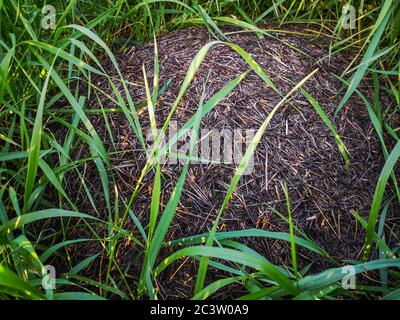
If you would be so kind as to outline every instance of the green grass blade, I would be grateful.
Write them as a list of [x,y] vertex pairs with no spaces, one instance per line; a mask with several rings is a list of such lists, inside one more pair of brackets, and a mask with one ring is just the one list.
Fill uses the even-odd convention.
[[192,300],[204,300],[206,299],[214,293],[219,290],[231,284],[241,281],[244,277],[230,277],[222,279],[221,279],[214,282],[204,288],[199,292],[190,299]]
[[[234,176],[230,184],[222,205],[220,209],[207,241],[206,243],[207,247],[212,245],[219,221],[223,212],[228,204],[237,185],[241,177],[245,171],[255,150],[263,135],[270,121],[281,105],[285,103],[290,96],[296,91],[310,78],[319,70],[316,69],[303,79],[276,105],[262,124],[256,133],[240,162],[237,168]],[[195,293],[199,292],[203,288],[207,267],[208,261],[208,257],[203,257],[200,263],[198,274],[196,280]]]
[[54,294],[54,299],[57,300],[106,300],[106,299],[98,295],[92,293],[80,292],[61,292],[63,293],[58,293]]
[[49,69],[49,73],[47,77],[43,86],[37,111],[31,138],[29,149],[27,150],[28,154],[28,165],[26,177],[24,198],[24,202],[23,211],[26,212],[29,210],[28,203],[29,197],[31,196],[35,183],[39,160],[39,154],[41,142],[42,130],[42,122],[44,106],[47,90],[50,78],[50,73],[54,67],[55,58],[52,65]]
[[[232,231],[222,232],[217,232],[215,235],[215,239],[221,241],[227,239],[237,238],[258,237],[262,237],[290,242],[290,234],[281,232],[274,232],[265,230],[257,229],[247,229],[245,230]],[[209,237],[209,233],[203,233],[203,234],[187,237],[167,242],[165,245],[167,247],[189,245],[205,243]],[[314,243],[303,239],[299,237],[295,236],[294,239],[297,245],[301,246],[318,254],[322,256],[326,256],[326,253]]]
[[310,103],[314,109],[321,118],[326,125],[330,130],[336,142],[340,152],[343,157],[345,161],[347,171],[348,169],[349,171],[349,154],[345,145],[343,141],[337,132],[334,126],[324,111],[316,100],[306,91],[302,88],[301,90],[303,94],[307,99]]
[[0,265],[0,292],[3,291],[3,288],[8,289],[6,293],[12,292],[13,295],[18,296],[25,299],[45,299],[44,295],[34,287],[32,287],[29,283],[22,280],[13,272],[1,264]]
[[289,221],[290,237],[291,252],[292,260],[292,264],[295,275],[297,279],[299,276],[297,261],[297,257],[296,246],[293,222],[291,211],[290,201],[287,183],[285,183],[283,188],[285,196],[286,202],[287,212]]
[[[340,103],[337,108],[335,112],[335,116],[336,116],[354,92],[357,88],[365,74],[369,66],[374,60],[371,60],[378,45],[391,15],[390,13],[391,9],[392,0],[386,0],[381,12],[376,23],[375,24],[373,29],[370,34],[370,38],[372,36],[371,42],[369,44],[367,51],[366,51],[359,67],[356,72],[353,76],[349,87]],[[364,62],[369,61],[368,64]]]
[[47,210],[35,211],[37,212],[26,213],[16,218],[10,220],[0,226],[0,235],[4,236],[21,227],[36,221],[50,218],[67,217],[75,217],[88,219],[92,219],[99,220],[92,216],[78,212],[76,212],[60,209],[45,209]]
[[396,145],[386,161],[378,180],[375,191],[368,220],[368,225],[366,229],[366,237],[365,241],[364,248],[363,260],[365,261],[369,256],[372,244],[373,235],[375,231],[375,228],[379,214],[381,204],[388,179],[390,175],[400,156],[400,140]]
[[233,249],[222,248],[203,246],[195,246],[182,249],[174,253],[160,263],[155,271],[155,275],[157,275],[169,265],[173,262],[183,257],[190,256],[211,257],[225,260],[241,264],[252,268],[261,272],[270,279],[277,282],[287,293],[293,294],[297,294],[297,290],[290,280],[280,272],[278,268],[268,261],[266,259]]

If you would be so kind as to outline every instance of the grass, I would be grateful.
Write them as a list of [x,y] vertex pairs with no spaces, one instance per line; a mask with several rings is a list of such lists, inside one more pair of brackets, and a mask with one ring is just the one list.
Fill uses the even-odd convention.
[[[41,4],[32,1],[0,0],[0,295],[0,299],[100,299],[116,297],[123,299],[160,298],[157,277],[177,260],[189,257],[200,261],[192,299],[205,299],[233,283],[241,284],[246,293],[237,299],[334,299],[340,297],[355,299],[365,296],[372,299],[400,299],[399,250],[385,243],[384,227],[388,208],[400,205],[399,180],[395,170],[400,155],[399,128],[392,128],[391,119],[400,112],[400,67],[399,63],[400,1],[349,1],[362,14],[358,17],[356,30],[345,31],[340,26],[342,5],[336,1],[261,1],[253,0],[227,1],[129,0],[87,2],[71,1],[50,1],[57,11],[57,21],[54,29],[46,30],[41,27]],[[263,37],[276,37],[273,30],[263,26],[266,21],[282,25],[289,23],[318,26],[322,34],[331,34],[330,55],[350,48],[359,54],[338,77],[343,83],[345,93],[336,115],[352,95],[358,95],[363,101],[380,142],[385,163],[379,178],[368,218],[355,213],[355,218],[366,232],[363,256],[359,261],[350,261],[356,273],[379,271],[378,286],[371,287],[360,284],[356,291],[344,290],[339,282],[346,276],[334,260],[330,269],[314,274],[298,269],[298,247],[312,251],[323,258],[330,254],[316,244],[294,225],[291,214],[290,196],[284,186],[288,216],[277,212],[288,224],[288,233],[252,229],[227,232],[218,232],[220,219],[267,126],[280,107],[293,93],[300,90],[330,130],[346,163],[352,160],[335,128],[337,117],[329,119],[312,95],[301,88],[313,73],[294,86],[287,96],[282,95],[265,72],[245,50],[229,42],[221,30],[222,25],[234,25]],[[221,43],[236,51],[262,80],[281,95],[282,99],[259,128],[239,164],[210,231],[206,233],[166,242],[166,237],[179,202],[190,163],[196,135],[192,135],[189,157],[164,209],[160,204],[160,192],[162,177],[160,159],[167,151],[161,144],[170,122],[186,91],[210,48]],[[210,42],[200,50],[192,61],[178,95],[160,133],[155,130],[156,101],[164,88],[158,87],[159,70],[156,45],[153,90],[147,82],[147,70],[143,69],[146,81],[146,100],[142,106],[135,105],[129,91],[130,83],[124,80],[112,49],[122,50],[135,43],[151,40],[156,44],[157,35],[193,24],[204,25],[218,40]],[[115,173],[110,163],[110,156],[90,120],[89,114],[123,113],[140,142],[146,148],[137,113],[145,105],[149,114],[155,141],[128,202],[116,195],[115,199],[110,198]],[[108,213],[108,221],[102,221],[79,211],[65,190],[67,173],[76,172],[81,179],[81,186],[94,210],[98,212],[97,204],[80,169],[92,161],[97,168]],[[240,241],[247,237],[257,237],[275,239],[291,244],[292,267],[275,265]],[[248,75],[245,71],[206,101],[202,99],[196,114],[170,139],[171,144],[190,129],[197,133],[201,119],[229,94]],[[131,208],[143,180],[150,171],[155,171],[153,185],[149,225],[142,225]],[[134,286],[116,257],[122,239],[129,239],[142,257],[139,279]],[[114,95],[115,109],[86,110],[87,100],[95,98],[96,84],[91,81],[92,74],[100,75],[108,81]],[[68,248],[75,243],[97,242],[101,250],[72,266]],[[68,272],[57,274],[56,288],[40,286],[48,280],[45,264],[56,258],[62,260],[68,268]],[[106,262],[106,276],[89,278],[79,274],[99,258]],[[357,89],[364,78],[373,78],[375,94],[373,104]],[[205,279],[210,266],[225,272],[226,277],[205,286]],[[91,157],[74,160],[71,153],[81,143],[89,145]],[[83,226],[93,234],[90,238],[70,239],[69,235],[76,225]],[[383,91],[398,103],[390,109],[381,103],[378,93]],[[107,74],[100,62],[106,55],[112,63],[117,75]],[[66,128],[65,139],[55,138],[52,124]],[[395,197],[384,203],[384,193],[389,183],[393,185]],[[73,108],[68,111],[56,108],[61,98]],[[127,219],[132,219],[136,232],[124,228]],[[56,190],[57,198],[49,198],[49,190]],[[161,255],[168,248],[174,251],[169,256]],[[98,229],[104,230],[106,235],[100,236]],[[54,221],[60,227],[54,230]]]

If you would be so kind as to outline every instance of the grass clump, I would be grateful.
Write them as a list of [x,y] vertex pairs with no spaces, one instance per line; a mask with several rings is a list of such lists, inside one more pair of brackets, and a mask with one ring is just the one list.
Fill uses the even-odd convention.
[[[400,1],[352,1],[357,13],[355,29],[343,30],[342,5],[335,1],[206,1],[163,1],[71,2],[52,1],[50,11],[55,10],[55,20],[41,11],[44,5],[31,1],[4,0],[0,4],[0,173],[0,299],[100,299],[118,297],[122,299],[160,298],[164,289],[158,282],[167,269],[180,270],[176,262],[181,259],[198,261],[194,284],[186,298],[205,299],[233,284],[241,285],[237,299],[329,299],[343,297],[354,299],[364,296],[373,299],[399,299],[399,279],[398,234],[387,236],[388,212],[394,211],[400,204],[397,167],[400,151],[398,120],[400,101],[399,31]],[[340,262],[330,255],[330,249],[315,242],[296,223],[290,191],[285,181],[280,190],[284,194],[285,208],[270,208],[287,226],[286,233],[251,227],[241,230],[222,231],[220,223],[232,200],[245,171],[263,136],[282,107],[295,105],[299,93],[305,98],[332,135],[346,166],[358,155],[350,153],[338,131],[342,113],[355,96],[360,99],[379,143],[384,164],[376,183],[369,214],[354,212],[354,222],[365,231],[362,253],[358,258],[348,262],[355,274],[367,272],[374,282],[357,283],[357,290],[345,290],[341,282],[347,278]],[[202,121],[251,76],[260,81],[279,98],[260,125],[233,174],[208,232],[170,239],[172,223],[184,194]],[[340,100],[332,117],[326,113],[306,85],[318,71],[317,67],[296,81],[290,81],[290,88],[283,91],[274,79],[283,74],[260,65],[246,49],[232,42],[231,37],[242,32],[280,41],[281,34],[328,38],[329,53],[320,61],[334,59],[337,54],[350,50],[355,55],[335,78],[342,84]],[[164,174],[161,161],[167,150],[163,148],[163,141],[174,117],[214,47],[226,47],[244,61],[246,68],[211,95],[207,95],[206,84],[197,87],[201,91],[195,111],[171,140],[177,139],[189,129],[192,133],[187,154],[181,154],[184,164],[169,194],[163,193]],[[159,105],[171,82],[161,83],[162,67],[157,46],[159,35],[192,25],[204,25],[213,39],[202,46],[191,61],[158,132]],[[114,124],[107,120],[110,114],[122,115],[146,157],[127,198],[119,194],[118,169],[112,162],[118,154],[117,148],[110,149],[95,123],[93,115],[102,118],[114,147],[119,139],[113,134]],[[136,101],[135,84],[125,78],[124,69],[113,52],[126,50],[149,39],[153,41],[152,71],[143,67],[144,91],[143,102]],[[290,244],[289,265],[274,263],[245,243],[248,238],[274,239]],[[316,273],[310,271],[312,265],[300,267],[299,260],[305,251],[330,261],[330,265]],[[151,186],[150,206],[146,220],[139,217],[133,205],[141,195],[145,184]],[[151,147],[146,144],[140,115],[148,112],[150,127],[155,139]],[[69,248],[82,244],[90,249],[78,263]],[[81,211],[82,205],[71,191],[71,185],[78,186],[76,192],[83,195],[92,214]],[[135,256],[127,264],[120,261],[121,250],[132,245]],[[63,271],[56,273],[55,286],[48,274],[48,265],[55,263]],[[365,80],[373,83],[372,101],[360,87]],[[93,182],[84,173],[90,166],[95,169],[98,182],[93,189]],[[223,272],[223,278],[206,281],[211,269]],[[99,91],[112,102],[112,107],[105,107]],[[285,41],[285,45],[303,55],[301,48]],[[303,31],[281,27],[289,24],[302,27]],[[95,78],[106,82],[108,89],[104,91]],[[82,144],[88,152],[81,158],[78,153]],[[100,266],[96,272],[84,273],[90,266]],[[71,176],[76,176],[80,184],[72,184]],[[92,108],[94,100],[99,108]],[[133,277],[130,270],[137,270]]]

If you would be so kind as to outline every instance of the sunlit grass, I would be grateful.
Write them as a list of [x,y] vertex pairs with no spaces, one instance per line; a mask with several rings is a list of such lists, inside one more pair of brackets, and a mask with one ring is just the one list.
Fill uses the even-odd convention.
[[[53,31],[41,29],[40,14],[35,18],[16,0],[0,1],[0,299],[102,299],[116,296],[122,299],[158,298],[157,276],[178,259],[189,257],[200,261],[192,299],[205,299],[233,283],[241,284],[246,292],[238,299],[321,299],[342,296],[357,298],[355,293],[343,291],[339,283],[346,274],[332,262],[332,268],[315,275],[298,269],[298,247],[308,250],[322,257],[329,257],[329,248],[321,248],[296,227],[291,216],[290,197],[286,191],[287,216],[277,213],[287,224],[287,232],[272,232],[254,229],[226,232],[218,232],[219,221],[269,122],[291,95],[300,90],[329,129],[347,165],[351,157],[335,128],[336,117],[330,120],[313,96],[301,88],[313,73],[294,85],[288,95],[281,94],[264,69],[242,48],[229,42],[229,35],[222,32],[221,25],[232,25],[262,37],[278,37],[275,26],[291,23],[319,26],[320,33],[305,31],[308,36],[330,36],[330,56],[351,47],[358,55],[337,78],[343,82],[344,96],[336,111],[337,116],[351,95],[358,95],[363,102],[381,144],[383,157],[386,161],[377,183],[369,217],[365,219],[355,212],[355,218],[367,232],[362,260],[352,262],[356,273],[380,270],[381,290],[365,289],[370,298],[399,299],[399,274],[391,270],[400,267],[399,248],[391,248],[385,243],[384,228],[388,205],[400,205],[396,166],[400,157],[399,128],[392,128],[388,118],[400,112],[400,67],[399,62],[400,0],[353,1],[353,5],[364,13],[358,17],[356,30],[344,31],[340,26],[341,7],[334,1],[211,1],[193,5],[191,1],[128,1],[83,3],[54,1],[58,20]],[[160,204],[162,174],[159,160],[167,151],[161,143],[173,116],[208,52],[215,45],[224,45],[236,51],[247,63],[248,69],[207,100],[198,101],[199,107],[196,113],[171,139],[172,144],[189,129],[198,133],[201,119],[221,102],[252,71],[283,98],[262,124],[239,164],[218,212],[217,218],[207,233],[166,242],[166,237],[182,194],[190,162],[186,161],[181,174],[164,208]],[[147,148],[137,113],[143,107],[149,112],[155,143],[128,200],[112,196],[114,173],[110,161],[113,151],[107,151],[90,119],[92,114],[102,115],[106,120],[109,113],[122,112],[143,148]],[[157,51],[157,35],[193,24],[203,24],[217,40],[209,42],[197,54],[190,65],[178,95],[160,132],[156,130],[157,99],[165,88],[159,88],[159,69]],[[143,69],[147,101],[135,106],[129,90],[130,83],[125,81],[112,48],[123,50],[135,41],[139,43],[147,40],[155,41],[154,78],[152,85],[147,81],[147,70]],[[98,192],[103,193],[108,213],[108,221],[102,221],[78,209],[79,205],[66,192],[68,172],[75,172],[80,179],[81,187],[94,211],[99,211],[86,179],[79,169],[90,162],[95,165],[101,182]],[[239,241],[246,237],[268,238],[287,242],[291,247],[292,267],[275,265]],[[121,239],[129,239],[142,257],[141,271],[134,286],[117,259]],[[144,179],[151,170],[154,174],[149,224],[143,226],[131,208]],[[87,109],[87,100],[102,91],[92,80],[92,75],[102,76],[111,87],[115,107]],[[44,289],[41,285],[47,274],[43,266],[53,258],[62,258],[69,271],[57,275],[57,287]],[[78,243],[97,243],[101,249],[77,264],[71,262],[67,247]],[[375,86],[374,104],[367,100],[357,88],[365,77],[372,78]],[[106,277],[90,278],[79,274],[100,258],[105,269]],[[226,272],[226,277],[205,286],[205,278],[210,267]],[[71,239],[70,234],[76,225],[86,228],[93,234],[91,238]],[[378,100],[381,89],[398,103],[394,110],[390,110]],[[91,156],[73,161],[74,150],[81,144],[87,145]],[[397,193],[389,203],[383,203],[383,195],[390,182]],[[56,140],[50,122],[66,129],[64,139]],[[109,75],[100,62],[105,55],[111,62],[116,74]],[[128,219],[132,219],[137,232],[124,229]],[[160,255],[167,247],[175,252],[161,261]],[[66,108],[58,109],[57,102],[62,99],[67,102]],[[57,221],[59,229],[45,228],[53,221]],[[39,7],[34,1],[24,1],[26,6]],[[51,188],[57,195],[51,199],[47,196]],[[194,149],[195,135],[191,139],[190,150]],[[43,237],[51,240],[49,245],[44,246]],[[108,125],[108,131],[113,142],[112,131]],[[264,25],[275,22],[274,27]]]

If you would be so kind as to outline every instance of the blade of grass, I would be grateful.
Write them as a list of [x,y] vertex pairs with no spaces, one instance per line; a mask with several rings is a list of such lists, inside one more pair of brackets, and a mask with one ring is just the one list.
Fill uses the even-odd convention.
[[289,221],[290,237],[291,252],[292,260],[292,264],[294,272],[296,278],[299,278],[300,275],[298,271],[297,261],[297,257],[296,246],[294,230],[292,217],[291,210],[289,194],[287,184],[286,182],[283,187],[284,192],[286,201],[287,212]]
[[[391,15],[392,0],[386,0],[383,6],[379,16],[368,38],[372,37],[371,42],[370,42],[359,67],[356,72],[353,76],[349,87],[340,103],[337,108],[335,112],[335,117],[339,112],[357,88],[365,74],[369,66],[374,60],[371,60],[378,45]],[[364,62],[369,61],[368,64]]]
[[[0,265],[0,291],[3,291],[3,288],[6,288],[13,292],[11,293],[22,298],[31,299],[45,299],[44,295],[34,287],[29,284],[29,283],[22,280],[13,272],[1,264]],[[5,293],[9,293],[8,291]]]
[[[310,78],[319,70],[317,68],[302,80],[275,106],[266,119],[259,128],[237,167],[235,174],[230,184],[222,205],[213,226],[206,243],[207,247],[213,244],[215,234],[222,214],[228,204],[237,185],[241,177],[245,171],[256,148],[261,139],[266,128],[274,115],[280,107],[280,106],[284,104],[291,95],[296,91]],[[204,256],[201,260],[198,273],[196,280],[195,293],[199,292],[203,288],[208,262],[208,258]]]
[[0,235],[4,236],[21,227],[25,225],[36,221],[45,219],[49,218],[64,217],[76,217],[89,219],[100,220],[95,217],[82,213],[59,209],[45,209],[47,210],[42,210],[34,212],[24,214],[20,216],[10,220],[0,226]]
[[38,108],[36,115],[29,149],[27,150],[28,154],[28,165],[25,183],[24,201],[23,212],[25,213],[29,211],[28,200],[32,193],[35,183],[39,160],[39,153],[41,144],[42,128],[42,123],[44,104],[46,96],[48,86],[50,78],[50,74],[53,69],[54,64],[57,58],[55,57],[52,64],[49,69],[49,73],[44,83],[40,97]]
[[[232,231],[222,232],[217,232],[215,235],[215,239],[221,241],[225,239],[237,238],[258,237],[262,237],[290,242],[290,234],[281,232],[274,232],[265,230],[257,229],[247,229],[245,230]],[[170,247],[188,245],[198,244],[205,243],[209,237],[209,233],[206,233],[198,235],[182,238],[165,243],[165,247]],[[318,254],[322,256],[327,254],[322,250],[314,243],[303,239],[299,237],[295,236],[294,238],[297,245],[301,246]]]
[[232,249],[203,246],[192,246],[192,247],[181,249],[171,255],[160,263],[155,270],[155,277],[168,266],[175,261],[183,257],[190,256],[212,257],[238,263],[250,267],[263,273],[267,277],[279,284],[288,294],[297,294],[297,290],[289,279],[279,271],[279,269],[267,260],[258,256],[251,255],[251,254]]
[[301,90],[303,94],[307,99],[310,103],[314,109],[332,133],[336,142],[340,152],[345,160],[346,168],[347,172],[349,169],[349,154],[347,149],[343,141],[337,132],[334,126],[327,116],[326,114],[317,101],[306,91],[302,88],[301,89]]
[[366,229],[366,237],[364,247],[363,260],[365,261],[368,259],[372,244],[373,235],[379,214],[381,204],[388,179],[390,175],[400,156],[400,142],[399,140],[387,159],[379,177],[376,187],[368,220],[368,225]]

